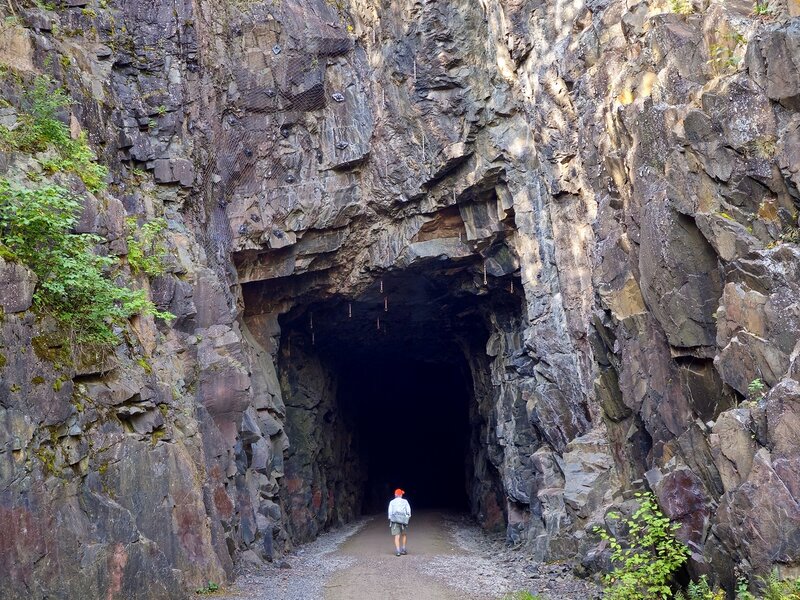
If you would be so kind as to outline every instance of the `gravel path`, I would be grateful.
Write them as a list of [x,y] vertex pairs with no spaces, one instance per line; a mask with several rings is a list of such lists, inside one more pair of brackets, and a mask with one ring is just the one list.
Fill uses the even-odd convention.
[[592,600],[600,596],[594,584],[573,577],[566,566],[535,564],[524,551],[507,548],[500,536],[488,537],[470,520],[461,516],[436,513],[417,513],[411,521],[408,556],[395,557],[387,525],[382,518],[368,518],[320,536],[316,541],[301,547],[282,561],[249,570],[238,577],[235,585],[223,595],[214,595],[229,600],[389,600],[404,598],[419,600],[495,600],[523,590],[540,595],[543,600]]
[[315,541],[300,547],[283,559],[259,568],[245,567],[242,574],[238,576],[234,585],[220,597],[229,600],[304,600],[319,599],[323,597],[323,585],[326,579],[338,570],[346,569],[355,562],[355,557],[343,556],[334,554],[343,542],[363,528],[371,519],[364,519],[319,536]]
[[[459,546],[465,551],[465,555],[435,557],[428,566],[431,571],[450,580],[454,585],[468,593],[490,589],[499,591],[499,598],[523,590],[538,595],[544,600],[595,600],[601,597],[600,588],[591,582],[575,577],[566,564],[544,564],[534,561],[524,549],[511,549],[506,544],[504,535],[486,535],[471,518],[461,515],[444,515],[444,524]],[[498,597],[494,595],[482,595],[486,599]]]

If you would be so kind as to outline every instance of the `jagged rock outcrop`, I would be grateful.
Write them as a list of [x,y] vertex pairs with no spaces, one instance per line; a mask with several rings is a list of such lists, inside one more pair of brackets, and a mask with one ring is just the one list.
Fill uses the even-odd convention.
[[[593,529],[630,489],[649,484],[693,550],[691,569],[733,585],[735,573],[765,573],[778,564],[791,575],[800,567],[797,424],[800,372],[800,254],[797,213],[800,196],[800,8],[795,0],[772,0],[768,16],[753,15],[750,2],[687,1],[691,14],[674,14],[666,2],[487,0],[375,2],[217,0],[129,2],[68,1],[51,9],[16,1],[1,9],[0,62],[4,68],[0,125],[13,127],[24,89],[35,73],[47,73],[65,85],[76,102],[64,117],[75,134],[84,130],[111,174],[108,190],[92,195],[76,181],[67,182],[85,203],[80,229],[105,237],[102,251],[125,257],[124,219],[165,217],[171,262],[163,276],[133,277],[175,321],[136,319],[111,357],[80,357],[30,307],[36,281],[23,265],[0,258],[0,523],[15,534],[0,537],[0,597],[168,598],[231,574],[235,560],[267,558],[359,513],[364,475],[352,430],[338,412],[335,348],[369,346],[374,331],[429,360],[462,361],[471,380],[469,490],[470,509],[486,527],[500,527],[541,560],[597,558]],[[46,177],[37,156],[0,151],[0,178]],[[353,322],[334,331],[329,316],[355,305]],[[384,278],[393,306],[381,330]]]

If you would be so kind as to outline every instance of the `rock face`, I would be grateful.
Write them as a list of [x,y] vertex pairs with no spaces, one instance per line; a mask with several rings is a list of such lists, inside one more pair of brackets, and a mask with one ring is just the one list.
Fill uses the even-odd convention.
[[[104,251],[125,256],[124,218],[166,218],[171,262],[164,276],[137,280],[175,320],[168,325],[138,318],[110,357],[81,356],[31,307],[36,281],[23,265],[0,258],[0,524],[14,535],[0,537],[0,597],[173,598],[190,588],[226,579],[243,551],[271,560],[288,546],[360,514],[366,473],[352,426],[342,417],[336,349],[372,351],[376,330],[387,344],[430,361],[464,363],[471,401],[467,493],[471,510],[485,527],[502,528],[540,560],[579,559],[596,551],[592,527],[633,488],[648,484],[693,550],[691,569],[733,585],[735,572],[800,574],[800,428],[800,254],[797,213],[800,196],[800,33],[794,1],[770,3],[771,18],[752,16],[749,2],[694,2],[691,15],[677,15],[659,2],[487,0],[373,2],[220,0],[60,2],[55,10],[0,8],[0,62],[19,77],[3,77],[0,125],[13,128],[26,84],[43,71],[62,82],[76,101],[67,117],[75,133],[84,131],[111,172],[109,190],[95,196],[69,181],[85,202],[81,229],[104,237]],[[44,157],[1,151],[0,177],[41,177]],[[356,314],[335,331],[331,324],[348,311]]]

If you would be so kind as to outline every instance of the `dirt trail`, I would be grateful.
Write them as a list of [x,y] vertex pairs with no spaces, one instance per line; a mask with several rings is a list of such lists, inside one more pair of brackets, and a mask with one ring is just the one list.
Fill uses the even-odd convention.
[[425,572],[425,567],[436,557],[466,554],[456,544],[451,532],[446,529],[440,513],[418,513],[412,518],[407,545],[408,555],[396,557],[387,521],[377,518],[343,544],[334,554],[355,557],[355,562],[352,566],[335,574],[323,586],[325,600],[361,600],[374,599],[389,600],[412,599],[461,600],[467,598],[495,598],[488,590],[485,596],[466,596],[463,590],[445,584]]
[[488,536],[466,515],[415,511],[410,525],[406,556],[396,557],[385,515],[368,518],[323,534],[315,541],[298,548],[283,559],[264,566],[256,557],[238,578],[235,585],[218,596],[227,600],[496,600],[511,592],[529,590],[549,600],[596,600],[600,593],[592,583],[575,579],[566,565],[544,565],[537,563],[524,552],[506,548],[502,536]]

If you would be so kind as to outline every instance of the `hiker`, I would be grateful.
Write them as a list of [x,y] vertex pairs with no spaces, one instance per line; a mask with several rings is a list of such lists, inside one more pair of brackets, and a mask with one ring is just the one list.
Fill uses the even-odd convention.
[[406,551],[407,529],[411,514],[411,508],[409,502],[402,497],[405,492],[399,488],[395,490],[394,499],[390,501],[388,508],[388,516],[390,523],[390,529],[395,541],[396,556],[407,555]]

